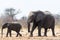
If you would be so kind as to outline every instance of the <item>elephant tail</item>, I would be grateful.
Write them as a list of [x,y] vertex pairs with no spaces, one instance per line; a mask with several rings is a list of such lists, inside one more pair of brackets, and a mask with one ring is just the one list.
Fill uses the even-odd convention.
[[1,30],[1,37],[3,37],[3,27]]

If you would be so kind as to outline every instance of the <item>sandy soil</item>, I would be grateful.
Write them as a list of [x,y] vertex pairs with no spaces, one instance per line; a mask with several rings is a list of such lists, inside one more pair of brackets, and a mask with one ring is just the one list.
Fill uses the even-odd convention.
[[16,32],[14,31],[12,31],[12,37],[4,37],[6,36],[6,32],[7,32],[5,28],[3,32],[3,37],[1,37],[1,31],[0,34],[0,40],[60,40],[60,28],[57,28],[56,26],[55,31],[56,37],[53,37],[52,34],[51,30],[48,30],[47,35],[47,37],[45,37],[43,36],[44,32],[44,29],[42,29],[42,34],[41,32],[42,36],[43,37],[38,37],[37,33],[38,34],[37,32],[39,31],[36,29],[33,34],[33,37],[29,37],[30,33],[29,33],[26,31],[28,30],[23,28],[20,33],[22,34],[22,37],[18,36],[17,38],[16,36]]

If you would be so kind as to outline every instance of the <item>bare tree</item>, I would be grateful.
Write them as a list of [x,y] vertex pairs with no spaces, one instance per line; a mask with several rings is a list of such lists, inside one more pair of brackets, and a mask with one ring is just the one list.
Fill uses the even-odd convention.
[[14,21],[15,14],[16,16],[18,14],[20,10],[16,11],[16,9],[12,8],[9,8],[5,9],[5,11],[4,16],[5,14],[4,18],[2,15],[3,19],[3,21],[7,22],[11,22]]

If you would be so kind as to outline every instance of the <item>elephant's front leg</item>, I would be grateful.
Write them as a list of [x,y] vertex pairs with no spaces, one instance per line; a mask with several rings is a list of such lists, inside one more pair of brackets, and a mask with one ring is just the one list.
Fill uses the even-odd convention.
[[37,27],[35,23],[33,23],[32,29],[30,35],[31,38],[33,36],[33,32],[36,27]]
[[38,36],[41,36],[41,26],[38,26]]
[[16,36],[17,38],[18,36],[18,31]]
[[11,38],[11,30],[9,30],[10,36]]
[[47,36],[47,28],[45,28],[44,36]]

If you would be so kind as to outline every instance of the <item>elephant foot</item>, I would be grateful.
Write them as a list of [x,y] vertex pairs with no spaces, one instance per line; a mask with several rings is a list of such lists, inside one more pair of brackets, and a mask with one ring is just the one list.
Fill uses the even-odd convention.
[[40,36],[41,38],[41,35],[37,35]]
[[21,33],[20,36],[22,36]]
[[8,37],[7,35],[6,37]]
[[30,33],[30,37],[33,37],[33,35],[34,34]]
[[43,35],[46,37],[47,37],[47,35]]
[[10,37],[12,37],[11,35]]
[[39,36],[37,37],[41,37],[43,36]]
[[47,37],[47,35],[45,34],[43,35]]
[[45,37],[47,37],[46,35]]
[[[20,36],[22,36],[21,33]],[[17,35],[16,37],[18,37]]]
[[18,37],[17,35],[16,37]]
[[57,37],[55,36],[57,35],[53,34],[54,37]]
[[15,36],[18,37],[18,34]]
[[54,35],[52,36],[56,37],[58,36]]
[[38,34],[38,36],[41,36],[41,34]]
[[33,35],[30,35],[30,37],[33,37]]
[[53,36],[56,37],[58,36]]
[[28,32],[30,32],[29,30]]

